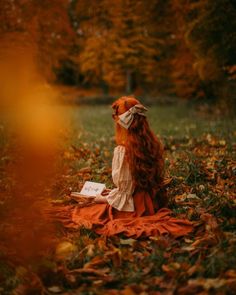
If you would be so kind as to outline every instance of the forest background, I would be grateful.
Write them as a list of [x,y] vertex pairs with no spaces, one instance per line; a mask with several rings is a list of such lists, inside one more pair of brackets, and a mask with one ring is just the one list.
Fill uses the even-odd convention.
[[76,87],[76,97],[95,96],[98,103],[104,100],[104,95],[113,97],[122,94],[134,94],[149,98],[152,103],[161,97],[168,102],[167,98],[175,96],[186,100],[211,102],[213,108],[218,104],[222,112],[232,111],[235,104],[236,40],[236,5],[234,0],[169,0],[165,1],[155,0],[145,1],[121,0],[115,1],[103,0],[93,1],[73,0],[31,1],[15,0],[1,0],[0,20],[1,52],[17,51],[18,59],[20,55],[24,56],[24,67],[33,60],[38,72],[48,81],[62,85],[68,85]]

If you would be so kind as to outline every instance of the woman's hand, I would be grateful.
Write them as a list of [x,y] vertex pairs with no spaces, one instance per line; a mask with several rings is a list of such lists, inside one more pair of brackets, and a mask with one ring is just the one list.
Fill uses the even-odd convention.
[[93,201],[96,203],[107,203],[107,201],[106,197],[105,197],[101,195],[97,195],[94,199]]
[[105,189],[101,194],[102,196],[106,196],[110,193],[111,189]]

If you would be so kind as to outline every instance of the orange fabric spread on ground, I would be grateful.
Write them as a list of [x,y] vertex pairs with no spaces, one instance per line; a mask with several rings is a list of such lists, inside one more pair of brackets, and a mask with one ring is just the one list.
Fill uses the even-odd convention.
[[82,226],[91,229],[93,229],[96,233],[108,236],[122,233],[126,236],[136,238],[140,237],[155,236],[165,234],[177,237],[185,235],[192,231],[193,227],[191,221],[171,217],[171,210],[166,208],[162,208],[155,213],[153,202],[151,196],[146,192],[136,192],[133,196],[135,208],[134,212],[119,211],[108,204],[95,204],[85,207],[76,207],[72,212],[72,220],[76,229]]

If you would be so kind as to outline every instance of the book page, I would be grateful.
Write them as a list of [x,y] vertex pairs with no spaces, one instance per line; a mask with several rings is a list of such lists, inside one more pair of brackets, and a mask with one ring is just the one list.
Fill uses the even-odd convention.
[[86,181],[81,191],[79,192],[83,195],[88,196],[95,196],[102,193],[102,192],[105,188],[106,187],[105,184],[99,183],[88,181]]
[[71,196],[74,197],[89,198],[93,198],[97,195],[102,193],[102,191],[106,188],[105,184],[88,181],[86,181],[83,187],[80,192],[71,192]]

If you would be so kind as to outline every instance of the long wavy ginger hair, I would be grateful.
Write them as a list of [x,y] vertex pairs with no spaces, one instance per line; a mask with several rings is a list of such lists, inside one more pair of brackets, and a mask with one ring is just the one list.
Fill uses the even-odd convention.
[[161,187],[163,182],[164,172],[163,146],[155,135],[151,130],[147,121],[146,117],[142,116],[138,114],[134,114],[134,119],[128,130],[119,125],[118,120],[118,116],[122,114],[137,104],[141,104],[136,98],[124,96],[118,99],[111,105],[114,111],[113,116],[116,122],[116,143],[119,145],[124,145],[126,148],[126,155],[130,168],[136,191],[137,190],[146,191],[152,193],[159,190]]

